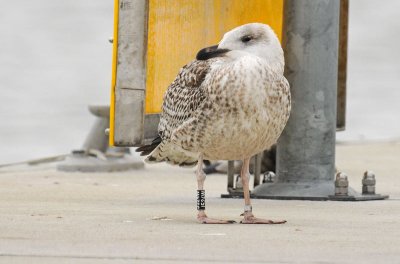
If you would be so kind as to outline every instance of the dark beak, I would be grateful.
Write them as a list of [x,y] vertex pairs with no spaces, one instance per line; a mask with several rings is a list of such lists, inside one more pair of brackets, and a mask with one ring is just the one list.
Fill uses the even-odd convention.
[[227,49],[218,49],[218,45],[214,45],[214,46],[207,47],[202,49],[197,53],[196,58],[198,60],[206,60],[211,58],[220,57],[225,56],[223,55],[231,50]]

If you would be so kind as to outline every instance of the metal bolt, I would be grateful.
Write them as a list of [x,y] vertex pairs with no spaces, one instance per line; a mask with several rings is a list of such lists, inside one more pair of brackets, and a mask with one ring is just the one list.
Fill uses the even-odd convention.
[[109,136],[110,129],[108,128],[106,130],[105,128],[105,132],[104,130],[106,136]]
[[342,172],[340,172],[336,174],[335,185],[335,195],[338,196],[347,196],[348,194],[348,184],[349,186],[348,178],[346,174]]
[[82,157],[87,155],[87,152],[84,150],[81,149],[77,150],[72,150],[72,155],[75,157]]
[[362,181],[362,194],[375,194],[375,189],[376,181],[374,172],[370,171],[366,171],[364,174]]
[[240,175],[237,175],[236,180],[236,189],[242,189],[243,187],[241,177]]
[[109,43],[113,43],[113,37],[111,37],[108,39]]
[[265,183],[270,183],[274,182],[276,176],[274,172],[270,171],[268,171],[264,173],[264,177],[262,182]]

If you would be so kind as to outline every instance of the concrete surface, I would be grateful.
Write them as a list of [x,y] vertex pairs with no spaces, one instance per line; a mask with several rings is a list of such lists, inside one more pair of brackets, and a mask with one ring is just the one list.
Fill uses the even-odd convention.
[[[377,177],[377,192],[391,195],[391,200],[366,202],[326,202],[253,200],[254,213],[259,217],[284,218],[289,222],[283,225],[202,225],[195,222],[195,207],[196,183],[193,169],[183,169],[162,164],[150,166],[143,170],[119,173],[101,173],[93,174],[56,172],[54,166],[3,168],[0,172],[0,263],[238,263],[400,263],[400,177],[399,172],[400,142],[391,142],[359,145],[337,145],[337,168],[349,174],[350,185],[361,192],[361,179],[363,171],[367,169],[375,170]],[[210,175],[206,182],[207,207],[209,216],[239,220],[243,207],[243,201],[239,199],[220,199],[219,195],[226,190],[226,175]],[[166,217],[168,220],[150,220],[154,217]]]

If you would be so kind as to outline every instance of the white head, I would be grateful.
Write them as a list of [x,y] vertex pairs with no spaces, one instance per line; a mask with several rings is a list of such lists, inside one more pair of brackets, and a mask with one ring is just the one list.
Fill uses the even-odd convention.
[[265,24],[257,23],[250,23],[238,27],[224,34],[224,35],[218,46],[218,49],[227,49],[231,51],[241,51],[237,54],[243,54],[248,53],[268,60],[271,64],[282,67],[283,72],[284,61],[283,50],[277,37],[271,27]]
[[196,58],[198,60],[206,60],[217,57],[227,57],[235,60],[243,56],[252,55],[267,60],[268,62],[273,68],[278,70],[283,74],[284,62],[283,50],[276,35],[268,25],[259,23],[250,23],[238,27],[224,34],[223,38],[218,45],[205,48],[198,52]]

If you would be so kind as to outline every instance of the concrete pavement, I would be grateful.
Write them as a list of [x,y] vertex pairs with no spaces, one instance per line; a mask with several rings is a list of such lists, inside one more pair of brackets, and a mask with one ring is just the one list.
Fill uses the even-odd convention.
[[[146,169],[120,173],[58,173],[53,166],[23,167],[0,170],[0,263],[202,263],[400,263],[400,142],[381,143],[337,146],[337,168],[348,173],[351,187],[361,191],[361,175],[367,168],[375,171],[377,179],[377,192],[391,195],[390,200],[365,202],[334,202],[253,200],[253,209],[256,216],[289,220],[286,225],[201,225],[196,222],[196,183],[193,169],[184,169],[163,164],[157,165],[147,165]],[[240,221],[244,202],[240,199],[219,199],[220,194],[226,191],[226,175],[210,175],[206,181],[206,203],[209,216]]]

